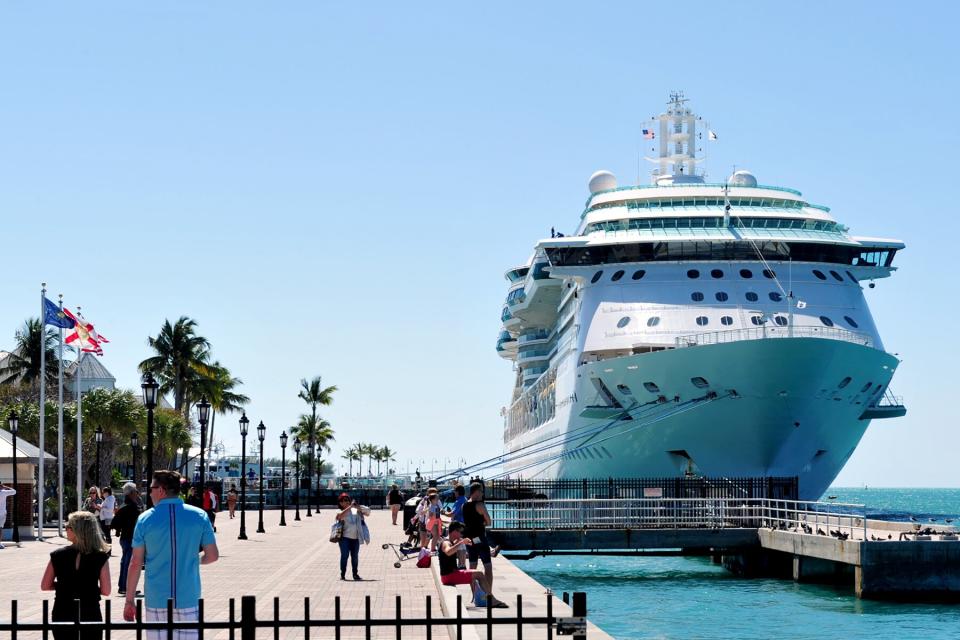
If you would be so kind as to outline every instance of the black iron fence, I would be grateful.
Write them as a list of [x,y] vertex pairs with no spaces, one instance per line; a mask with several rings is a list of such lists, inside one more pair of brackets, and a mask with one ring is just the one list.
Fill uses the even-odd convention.
[[570,635],[583,640],[586,636],[586,594],[578,592],[572,594],[572,617],[554,616],[553,595],[547,592],[545,615],[524,615],[522,595],[518,594],[509,616],[495,615],[489,605],[483,616],[472,617],[465,614],[461,595],[457,595],[455,610],[451,616],[434,617],[432,597],[426,596],[424,617],[403,617],[401,596],[396,595],[394,615],[379,617],[372,616],[371,596],[365,596],[365,615],[361,618],[346,618],[341,615],[341,598],[335,596],[333,618],[311,618],[311,598],[303,598],[303,615],[292,618],[280,618],[280,597],[273,598],[273,615],[269,618],[258,618],[256,597],[244,596],[240,599],[239,618],[234,598],[228,600],[228,615],[226,620],[212,620],[205,617],[204,600],[199,600],[198,619],[194,621],[175,621],[173,601],[168,602],[165,621],[144,621],[142,602],[138,600],[135,622],[117,622],[112,620],[111,601],[104,601],[104,621],[80,621],[79,614],[71,621],[51,622],[49,601],[42,602],[42,617],[40,621],[19,620],[18,600],[11,601],[9,621],[0,620],[0,636],[16,640],[34,637],[38,632],[44,640],[56,631],[73,630],[71,637],[81,637],[81,632],[89,632],[110,640],[114,633],[129,638],[131,631],[138,640],[142,640],[145,631],[162,631],[166,639],[173,640],[177,630],[196,631],[200,640],[207,634],[226,631],[230,640],[257,640],[260,630],[270,631],[272,639],[279,640],[282,630],[293,629],[303,631],[305,640],[309,640],[314,629],[322,630],[318,636],[340,640],[343,632],[362,629],[366,640],[371,640],[375,629],[391,629],[396,640],[402,640],[405,630],[420,630],[427,640],[431,640],[439,626],[441,635],[451,635],[453,640],[462,640],[464,627],[475,627],[479,633],[484,628],[487,640],[492,640],[495,627],[514,626],[517,640],[530,636],[531,630],[524,625],[536,625],[534,637],[552,640],[554,635]]
[[798,477],[759,477],[727,478],[683,477],[655,478],[560,479],[552,480],[498,479],[485,482],[485,499],[490,500],[558,499],[626,499],[649,498],[741,498],[798,500]]

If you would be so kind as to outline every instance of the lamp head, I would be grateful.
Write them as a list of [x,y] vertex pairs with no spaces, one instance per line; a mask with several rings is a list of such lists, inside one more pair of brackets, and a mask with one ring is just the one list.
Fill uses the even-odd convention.
[[8,423],[9,429],[12,434],[16,435],[18,431],[19,417],[16,410],[11,410],[8,419]]
[[263,442],[265,438],[265,434],[266,428],[262,420],[257,427],[258,437],[259,442]]
[[202,425],[207,425],[209,418],[209,412],[212,405],[207,400],[205,394],[197,404],[198,420]]
[[135,432],[131,434],[130,442],[131,446],[131,447],[136,448],[139,446],[139,441],[138,434]]
[[299,437],[295,438],[292,447],[295,453],[298,454],[300,453],[302,447],[302,443]]
[[239,421],[240,429],[241,436],[246,437],[248,433],[249,423],[250,422],[244,412],[241,417]]
[[287,446],[288,440],[288,436],[286,432],[284,431],[283,431],[280,436],[281,446],[284,450]]
[[94,432],[95,438],[95,442],[99,444],[102,443],[104,433],[101,426],[98,426]]
[[141,386],[143,394],[143,401],[146,408],[153,409],[157,407],[157,393],[159,386],[152,373],[147,372],[144,377]]

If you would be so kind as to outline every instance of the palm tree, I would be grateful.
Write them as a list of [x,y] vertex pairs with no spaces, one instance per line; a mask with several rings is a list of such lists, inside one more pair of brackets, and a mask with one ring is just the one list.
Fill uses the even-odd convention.
[[152,373],[160,384],[160,389],[162,393],[174,392],[174,409],[182,414],[185,418],[189,418],[189,399],[194,396],[197,385],[203,377],[209,377],[210,342],[196,333],[197,322],[185,316],[181,316],[173,325],[166,319],[158,336],[148,338],[148,344],[157,353],[138,364],[141,373]]
[[372,476],[372,462],[374,457],[378,452],[379,448],[375,444],[371,443],[364,444],[364,452],[367,456],[368,466],[368,476]]
[[6,365],[0,371],[0,379],[5,383],[21,382],[30,385],[34,384],[39,385],[41,377],[40,370],[41,350],[45,350],[46,368],[44,382],[49,385],[54,384],[57,379],[58,368],[56,352],[54,348],[57,344],[57,334],[55,330],[45,328],[40,319],[30,318],[25,321],[21,330],[17,331],[15,338],[15,347],[6,360]]
[[309,381],[305,379],[301,379],[301,390],[297,396],[311,406],[311,414],[315,423],[317,417],[317,409],[318,405],[328,406],[332,404],[333,400],[332,394],[338,390],[336,386],[323,387],[321,377],[318,376]]
[[[205,395],[211,404],[211,413],[208,433],[206,439],[208,446],[208,459],[212,454],[215,420],[217,413],[232,413],[240,411],[250,400],[248,396],[234,392],[236,388],[243,384],[241,379],[233,377],[228,369],[217,361],[207,367],[209,375],[203,378],[198,385],[201,396]],[[195,401],[200,398],[193,398],[190,400]]]
[[331,448],[329,443],[335,441],[334,432],[330,423],[318,415],[315,419],[312,414],[302,414],[299,419],[297,424],[290,427],[289,432],[290,436],[295,438],[299,437],[302,441],[307,443],[314,442],[318,456],[321,450],[325,450],[329,452]]
[[[378,476],[380,472],[380,462],[386,462],[388,463],[395,460],[395,456],[397,452],[391,449],[387,445],[379,448],[377,456],[378,466]],[[389,464],[388,467],[389,470]]]

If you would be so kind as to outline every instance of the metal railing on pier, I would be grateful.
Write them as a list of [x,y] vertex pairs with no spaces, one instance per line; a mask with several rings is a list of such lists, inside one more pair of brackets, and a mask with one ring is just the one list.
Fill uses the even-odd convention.
[[867,334],[834,327],[800,326],[791,327],[774,325],[767,327],[757,327],[698,333],[679,336],[675,337],[675,346],[679,348],[727,343],[749,340],[756,340],[782,338],[822,338],[848,342],[874,348],[873,339]]

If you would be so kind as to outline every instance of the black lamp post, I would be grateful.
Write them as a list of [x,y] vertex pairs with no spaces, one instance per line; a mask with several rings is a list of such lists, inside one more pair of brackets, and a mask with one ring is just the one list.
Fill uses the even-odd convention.
[[[151,483],[153,471],[154,431],[154,410],[157,405],[157,393],[159,386],[152,374],[148,372],[144,377],[143,382],[141,386],[143,394],[143,403],[147,410],[147,440],[146,463],[146,483]],[[152,498],[148,489],[146,491],[147,496],[146,505],[150,509],[153,505]]]
[[98,488],[101,484],[101,447],[104,433],[101,426],[98,426],[94,433],[95,437],[96,449],[95,481]]
[[132,458],[132,470],[131,474],[132,480],[139,488],[139,470],[137,457],[139,446],[139,441],[138,434],[135,432],[131,434],[130,442]]
[[257,533],[265,533],[263,518],[264,500],[264,468],[263,445],[265,438],[266,427],[261,420],[257,428],[259,444],[259,455],[260,459],[259,464],[259,520]]
[[211,406],[204,395],[196,406],[198,417],[198,421],[200,424],[200,439],[199,470],[200,494],[202,497],[205,487],[205,481],[206,471],[204,454],[206,445],[206,428],[209,418],[209,413]]
[[285,431],[283,431],[280,436],[282,455],[281,490],[281,517],[279,526],[286,526],[285,514],[286,475],[285,458],[285,453],[288,441],[288,437]]
[[311,509],[312,495],[313,460],[314,452],[314,443],[312,435],[308,442],[308,465],[307,476],[308,482],[307,501],[307,517],[312,517]]
[[[18,491],[13,497],[12,532],[12,540],[19,548],[20,544],[20,538],[18,522],[18,506],[19,500],[17,461],[17,435],[18,431],[19,417],[15,410],[11,410],[8,420],[9,429],[12,435],[13,459],[13,488]],[[41,457],[44,452],[40,452]],[[4,523],[0,523],[1,528]],[[44,460],[41,459],[41,465]]]
[[249,421],[244,412],[239,421],[242,440],[241,473],[241,508],[240,531],[237,539],[243,540],[247,539],[245,523],[245,517],[246,491],[247,481],[245,464],[246,462],[246,438],[248,433]]
[[300,455],[302,444],[300,438],[295,438],[292,446],[295,454],[296,464],[295,463],[296,475],[295,473],[296,480],[295,484],[296,488],[295,495],[295,521],[301,521],[299,507],[300,500],[299,498],[300,490]]

